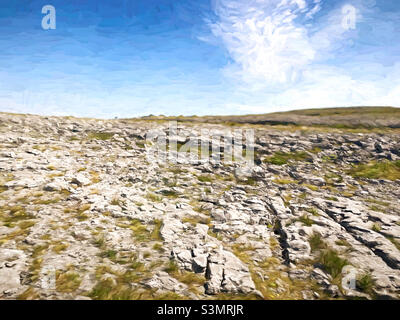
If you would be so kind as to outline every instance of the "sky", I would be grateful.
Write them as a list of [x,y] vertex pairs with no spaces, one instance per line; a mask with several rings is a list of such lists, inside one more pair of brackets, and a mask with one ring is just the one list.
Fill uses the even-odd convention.
[[[309,108],[352,106],[400,106],[400,1],[394,0],[131,0],[0,0],[0,111],[49,115],[68,115],[99,118],[130,117],[149,115],[213,115],[264,113]],[[42,14],[42,8],[48,4],[55,8],[55,29],[43,28],[42,21],[49,22],[46,11]]]

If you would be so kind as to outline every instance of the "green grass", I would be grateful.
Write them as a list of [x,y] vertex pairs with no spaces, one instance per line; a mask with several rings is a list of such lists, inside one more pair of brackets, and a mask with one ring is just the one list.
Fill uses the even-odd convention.
[[377,223],[373,224],[372,229],[372,230],[376,232],[380,232],[381,231],[381,227],[380,224]]
[[303,185],[312,191],[317,191],[320,189],[318,188],[320,187],[309,184],[305,184]]
[[305,152],[304,151],[300,152],[293,152],[287,153],[278,151],[272,156],[268,157],[263,160],[264,163],[268,163],[276,165],[284,165],[288,163],[290,161],[304,161],[310,158],[310,156]]
[[100,253],[100,257],[105,258],[107,258],[113,261],[115,260],[117,255],[117,251],[113,250],[107,250],[105,251],[104,251]]
[[81,283],[81,279],[77,273],[70,272],[64,273],[66,272],[57,271],[56,274],[56,290],[59,292],[63,292],[68,293],[76,291],[79,287]]
[[206,175],[201,175],[203,176],[197,176],[198,181],[203,182],[203,183],[206,182],[212,182],[213,180],[214,179],[210,176]]
[[397,240],[392,236],[384,236],[390,241],[391,241],[394,246],[400,251],[400,242]]
[[373,290],[375,282],[371,275],[371,274],[368,273],[363,275],[356,280],[356,288],[360,291],[369,294],[373,294]]
[[174,274],[175,273],[179,271],[177,270],[179,270],[177,265],[175,261],[171,260],[168,263],[168,264],[163,270],[168,273],[170,274]]
[[314,233],[316,234],[311,235],[309,239],[309,241],[312,252],[326,248],[326,245],[322,239],[320,234],[318,233]]
[[282,179],[278,178],[271,181],[277,184],[283,185],[292,184],[297,184],[298,182],[294,180],[286,179]]
[[179,195],[176,191],[170,190],[163,190],[162,189],[161,194],[169,198],[175,199],[179,197]]
[[314,216],[319,216],[318,210],[316,208],[310,207],[311,208],[307,208],[306,211],[310,213]]
[[114,133],[104,132],[92,132],[88,134],[88,139],[93,140],[103,140],[103,141],[111,139],[114,135]]
[[209,217],[205,218],[201,217],[188,216],[184,217],[182,219],[183,224],[184,223],[189,223],[193,226],[195,226],[199,223],[208,225],[211,221],[211,220]]
[[382,179],[394,181],[400,179],[400,160],[396,161],[389,161],[373,161],[367,164],[360,164],[355,166],[348,171],[348,174],[356,178]]
[[341,274],[342,270],[345,265],[348,265],[348,261],[340,257],[336,251],[331,249],[327,249],[322,251],[320,256],[319,257],[318,262],[322,265],[324,270],[330,274],[333,278],[335,278]]
[[311,226],[315,223],[314,220],[313,220],[306,215],[304,215],[299,218],[295,220],[298,221],[302,223],[307,226]]
[[133,235],[135,239],[141,242],[147,241],[150,240],[150,233],[144,224],[142,224],[140,220],[136,219],[133,219],[129,227],[133,232]]
[[157,251],[161,253],[165,251],[161,243],[155,243],[152,248],[152,249]]
[[326,243],[322,240],[322,236],[318,233],[314,233],[309,239],[309,241],[312,252],[317,252],[318,254],[315,262],[321,265],[324,270],[331,275],[334,279],[340,275],[344,266],[348,265],[348,261],[340,257],[336,251],[328,247]]
[[160,232],[163,222],[162,220],[156,219],[152,222],[154,223],[154,228],[152,232],[151,233],[150,237],[152,240],[161,241],[163,240]]
[[53,246],[52,251],[58,254],[67,249],[69,245],[64,243],[57,243]]
[[335,244],[339,246],[350,247],[351,247],[350,243],[347,241],[343,239],[341,239],[336,241],[335,240]]
[[151,193],[149,192],[146,196],[146,198],[152,202],[160,202],[162,201],[162,197],[157,195],[153,193]]
[[95,286],[92,291],[87,294],[90,298],[97,300],[182,300],[186,298],[174,292],[169,291],[161,293],[157,293],[155,289],[139,290],[134,288],[129,284],[124,282],[121,278],[117,279],[116,285],[113,280],[108,278],[99,281]]

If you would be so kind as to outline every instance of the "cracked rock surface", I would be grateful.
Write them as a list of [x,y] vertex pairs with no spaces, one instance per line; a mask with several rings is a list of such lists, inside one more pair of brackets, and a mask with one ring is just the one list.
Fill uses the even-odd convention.
[[[396,129],[355,131],[324,128],[280,129],[263,125],[241,125],[236,128],[231,125],[203,123],[179,123],[173,138],[181,147],[192,138],[210,141],[222,158],[198,159],[196,152],[178,149],[175,163],[147,158],[147,151],[155,145],[156,137],[165,137],[169,125],[167,121],[81,119],[69,117],[46,117],[0,113],[0,299],[310,299],[377,298],[400,299],[400,132]],[[254,129],[254,163],[249,165],[244,152],[230,159],[223,158],[224,147],[218,134],[232,141],[239,140],[237,129]],[[211,139],[202,134],[203,129],[213,130]],[[145,140],[147,132],[151,132],[152,141]]]

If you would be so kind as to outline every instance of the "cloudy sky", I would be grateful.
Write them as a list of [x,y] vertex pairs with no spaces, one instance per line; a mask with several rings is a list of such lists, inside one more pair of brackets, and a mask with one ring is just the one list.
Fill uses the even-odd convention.
[[[52,115],[69,115],[105,118],[139,116],[151,114],[179,115],[230,114],[262,113],[300,108],[364,105],[400,105],[400,2],[395,0],[115,0],[0,0],[0,111],[6,111]],[[56,30],[42,29],[42,8],[51,4],[56,10]]]

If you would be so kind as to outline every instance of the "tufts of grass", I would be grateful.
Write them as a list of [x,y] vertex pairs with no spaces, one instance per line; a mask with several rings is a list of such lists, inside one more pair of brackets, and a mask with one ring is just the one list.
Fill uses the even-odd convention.
[[372,293],[373,295],[373,290],[375,282],[370,273],[366,273],[358,278],[357,280],[356,278],[356,288],[360,291],[371,295]]
[[350,247],[351,247],[351,244],[347,241],[345,239],[341,239],[336,241],[335,240],[335,244],[339,246]]
[[255,251],[255,249],[254,247],[250,245],[238,244],[234,244],[232,247],[232,251],[236,257],[237,256],[243,263],[248,264],[249,264],[252,262],[251,253]]
[[161,194],[169,198],[175,199],[179,197],[179,193],[175,192],[177,191],[169,190],[163,190],[162,189]]
[[299,218],[295,220],[298,221],[302,223],[307,226],[311,226],[315,223],[314,220],[310,219],[308,215],[303,215]]
[[319,187],[309,184],[305,184],[303,185],[312,191],[318,191],[319,189]]
[[223,238],[221,234],[218,234],[218,233],[214,231],[212,227],[211,226],[208,230],[208,235],[213,237],[220,241],[222,241]]
[[117,206],[121,206],[123,204],[120,199],[116,198],[113,198],[110,203],[112,205]]
[[161,243],[155,243],[152,248],[154,249],[152,250],[155,250],[161,253],[165,251]]
[[348,264],[348,261],[340,257],[336,251],[331,249],[327,245],[322,239],[320,234],[316,233],[309,238],[309,242],[311,247],[312,252],[317,252],[319,253],[315,262],[321,265],[323,269],[331,275],[334,279],[340,275],[344,266]]
[[39,294],[31,287],[30,287],[24,291],[24,292],[19,295],[18,294],[17,300],[36,300],[40,298]]
[[114,133],[104,132],[92,132],[88,134],[88,139],[93,140],[103,140],[103,141],[111,139],[114,135]]
[[356,178],[382,179],[394,181],[400,179],[400,160],[394,161],[389,161],[373,161],[367,164],[361,164],[354,166],[348,172],[348,174]]
[[96,245],[96,247],[101,249],[105,247],[105,239],[103,234],[101,234],[95,239],[94,239],[93,244],[95,247]]
[[160,202],[162,201],[162,197],[159,196],[149,192],[146,196],[147,199],[153,202]]
[[168,264],[164,269],[163,267],[163,271],[164,271],[170,274],[173,274],[179,271],[179,270],[178,266],[174,260],[169,260]]
[[211,176],[207,175],[200,175],[202,176],[197,176],[198,181],[203,182],[203,183],[206,182],[212,182],[214,180]]
[[139,290],[126,283],[121,279],[114,280],[109,278],[99,281],[95,286],[92,291],[88,293],[88,296],[96,300],[182,300],[186,298],[176,293],[168,291],[169,292],[157,293],[155,289],[143,290]]
[[78,274],[73,272],[67,272],[57,271],[56,274],[56,290],[59,292],[69,293],[74,292],[78,289],[81,283],[81,280]]
[[318,250],[325,249],[326,247],[326,245],[322,239],[321,235],[318,233],[314,233],[314,234],[310,236],[309,241],[312,252],[314,252]]
[[376,223],[374,223],[371,229],[376,232],[380,232],[381,231],[381,227],[380,224]]
[[133,219],[130,223],[129,230],[130,228],[133,232],[133,236],[137,241],[142,242],[149,241],[150,239],[151,234],[150,233],[146,226],[139,220],[137,219]]
[[386,236],[388,235],[384,236],[390,241],[391,241],[394,246],[400,251],[400,242],[397,240],[392,236]]
[[152,222],[154,223],[154,227],[152,233],[151,231],[150,237],[151,239],[157,241],[161,241],[163,240],[160,232],[163,222],[162,220],[156,219]]
[[314,216],[319,216],[318,210],[316,208],[310,207],[311,208],[307,208],[306,211],[310,213]]
[[182,220],[183,223],[189,223],[193,226],[196,226],[199,222],[200,224],[204,224],[208,225],[211,221],[211,218],[207,217],[206,218],[202,217],[185,216],[187,217],[183,217]]
[[52,251],[58,254],[67,249],[69,245],[64,243],[57,243],[53,246]]
[[378,205],[382,206],[387,207],[391,204],[388,202],[383,201],[371,198],[367,198],[369,199],[366,199],[366,203],[367,202]]
[[282,152],[277,152],[272,156],[268,157],[262,161],[266,163],[277,165],[284,165],[288,163],[290,161],[304,161],[310,158],[310,156],[305,152],[292,152],[288,153]]
[[49,199],[38,199],[33,201],[34,204],[37,204],[46,205],[58,203],[61,199],[62,198],[56,197],[55,198]]
[[342,270],[345,265],[348,265],[348,261],[340,257],[337,252],[331,249],[327,249],[322,251],[319,257],[318,262],[322,265],[324,270],[330,274],[334,279],[341,274]]

